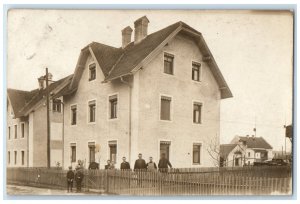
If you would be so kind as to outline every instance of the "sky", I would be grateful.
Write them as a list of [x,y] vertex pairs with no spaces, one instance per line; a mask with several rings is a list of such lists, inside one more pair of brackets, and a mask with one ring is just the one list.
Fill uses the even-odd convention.
[[[7,87],[24,90],[31,90],[38,87],[37,78],[45,74],[46,66],[53,75],[53,79],[57,80],[74,72],[81,48],[94,41],[117,47],[121,47],[121,30],[127,26],[134,27],[134,21],[140,17],[146,15],[150,21],[148,28],[148,33],[152,33],[178,21],[182,21],[201,32],[233,94],[233,98],[221,100],[220,137],[220,143],[229,143],[235,135],[254,135],[253,129],[256,125],[256,136],[262,136],[272,145],[275,150],[281,150],[285,148],[284,125],[292,124],[293,50],[293,13],[281,11],[254,11],[188,10],[71,10],[13,10],[8,12],[8,30]],[[286,149],[290,150],[291,143],[286,139]]]

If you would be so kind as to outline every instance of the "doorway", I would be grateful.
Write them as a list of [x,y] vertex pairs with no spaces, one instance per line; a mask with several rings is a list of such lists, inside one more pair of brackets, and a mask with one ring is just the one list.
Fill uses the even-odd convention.
[[163,154],[165,154],[167,159],[169,160],[170,158],[170,146],[171,142],[169,141],[161,141],[160,144],[160,153],[159,157],[160,156]]

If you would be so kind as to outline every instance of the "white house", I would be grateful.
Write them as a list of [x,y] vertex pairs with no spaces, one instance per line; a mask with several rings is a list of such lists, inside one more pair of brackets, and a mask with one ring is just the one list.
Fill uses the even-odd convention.
[[151,155],[157,163],[161,154],[165,152],[174,167],[191,167],[212,166],[213,162],[206,150],[211,137],[215,137],[220,131],[220,105],[221,99],[232,97],[231,92],[220,71],[201,33],[182,22],[178,22],[151,34],[147,33],[149,21],[145,15],[134,22],[134,40],[130,41],[133,30],[129,25],[122,30],[122,46],[118,48],[94,42],[89,44],[81,50],[72,81],[68,89],[63,91],[65,117],[64,130],[64,167],[71,165],[76,165],[77,160],[83,160],[86,166],[93,161],[99,162],[102,169],[107,159],[114,161],[118,169],[122,158],[126,156],[132,166],[139,152],[147,160]]

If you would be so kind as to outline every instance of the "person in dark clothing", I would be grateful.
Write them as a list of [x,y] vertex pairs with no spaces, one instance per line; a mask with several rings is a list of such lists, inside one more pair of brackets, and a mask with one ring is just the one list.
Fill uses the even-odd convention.
[[137,175],[137,183],[139,187],[142,187],[142,172],[140,171],[143,171],[147,169],[147,167],[146,163],[144,159],[142,159],[142,155],[143,154],[139,153],[138,158],[135,162],[134,169],[136,171]]
[[144,159],[142,159],[142,155],[143,154],[139,153],[138,158],[140,158],[135,161],[134,170],[143,170],[147,169],[147,167],[146,163]]
[[151,157],[149,157],[149,162],[147,164],[147,170],[150,171],[156,171],[157,167],[155,162],[153,162],[153,158]]
[[70,192],[70,191],[72,192],[73,183],[74,179],[74,172],[72,170],[72,165],[71,167],[70,165],[69,170],[67,173],[67,191]]
[[107,165],[105,165],[105,169],[107,170],[110,169],[111,163],[111,161],[109,160],[107,160]]
[[171,169],[172,167],[172,166],[168,159],[167,160],[166,155],[164,152],[161,156],[161,159],[159,160],[158,167],[160,172],[167,172],[168,170],[168,165]]
[[84,176],[83,171],[83,169],[79,167],[79,168],[76,169],[75,178],[77,190],[77,192],[81,192],[81,187]]
[[91,162],[89,165],[88,169],[90,170],[93,169],[91,170],[99,169],[99,164],[96,162]]
[[123,157],[122,159],[123,161],[120,166],[120,169],[123,170],[129,170],[130,169],[130,165],[129,162],[126,161],[126,157]]

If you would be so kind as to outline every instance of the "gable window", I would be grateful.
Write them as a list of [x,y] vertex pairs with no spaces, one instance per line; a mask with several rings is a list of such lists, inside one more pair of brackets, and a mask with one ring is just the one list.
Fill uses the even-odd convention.
[[248,157],[250,157],[251,153],[249,151],[248,153]]
[[192,80],[196,81],[200,81],[200,70],[201,64],[199,63],[193,62],[192,65]]
[[71,125],[76,125],[77,123],[77,106],[76,105],[72,105],[71,108]]
[[89,151],[89,162],[92,163],[90,162],[95,162],[95,143],[94,142],[90,142],[88,143]]
[[194,103],[193,106],[193,122],[199,124],[201,123],[201,114],[202,104],[200,103]]
[[20,161],[22,161],[22,165],[26,164],[25,163],[25,152],[23,151],[21,151],[21,156],[22,160]]
[[24,138],[25,130],[25,123],[21,123],[21,138]]
[[200,155],[201,157],[201,144],[199,143],[194,143],[193,146],[193,164],[201,164]]
[[10,160],[10,151],[8,151],[8,163],[9,165],[11,161]]
[[96,78],[96,66],[94,62],[93,64],[89,65],[89,81],[95,80]]
[[14,164],[17,164],[17,151],[14,151]]
[[94,99],[93,101],[89,101],[89,122],[95,122],[96,110],[96,102]]
[[53,99],[53,101],[52,108],[53,112],[59,112],[60,114],[61,110],[61,105],[62,103],[60,99]]
[[118,100],[117,95],[114,95],[109,97],[110,113],[110,119],[118,118],[117,117],[117,106]]
[[14,127],[15,137],[13,138],[17,139],[17,135],[18,131],[17,129],[17,125],[14,125]]
[[171,99],[172,101],[171,97],[163,96],[161,96],[161,106],[160,119],[163,120],[171,120]]
[[76,143],[71,143],[71,162],[76,162]]
[[109,141],[109,146],[110,156],[110,160],[114,163],[116,163],[117,153],[117,141]]
[[8,127],[8,138],[10,141],[11,137],[11,127]]
[[164,53],[164,73],[173,75],[174,71],[173,68],[174,70],[174,56],[170,54],[166,53]]

